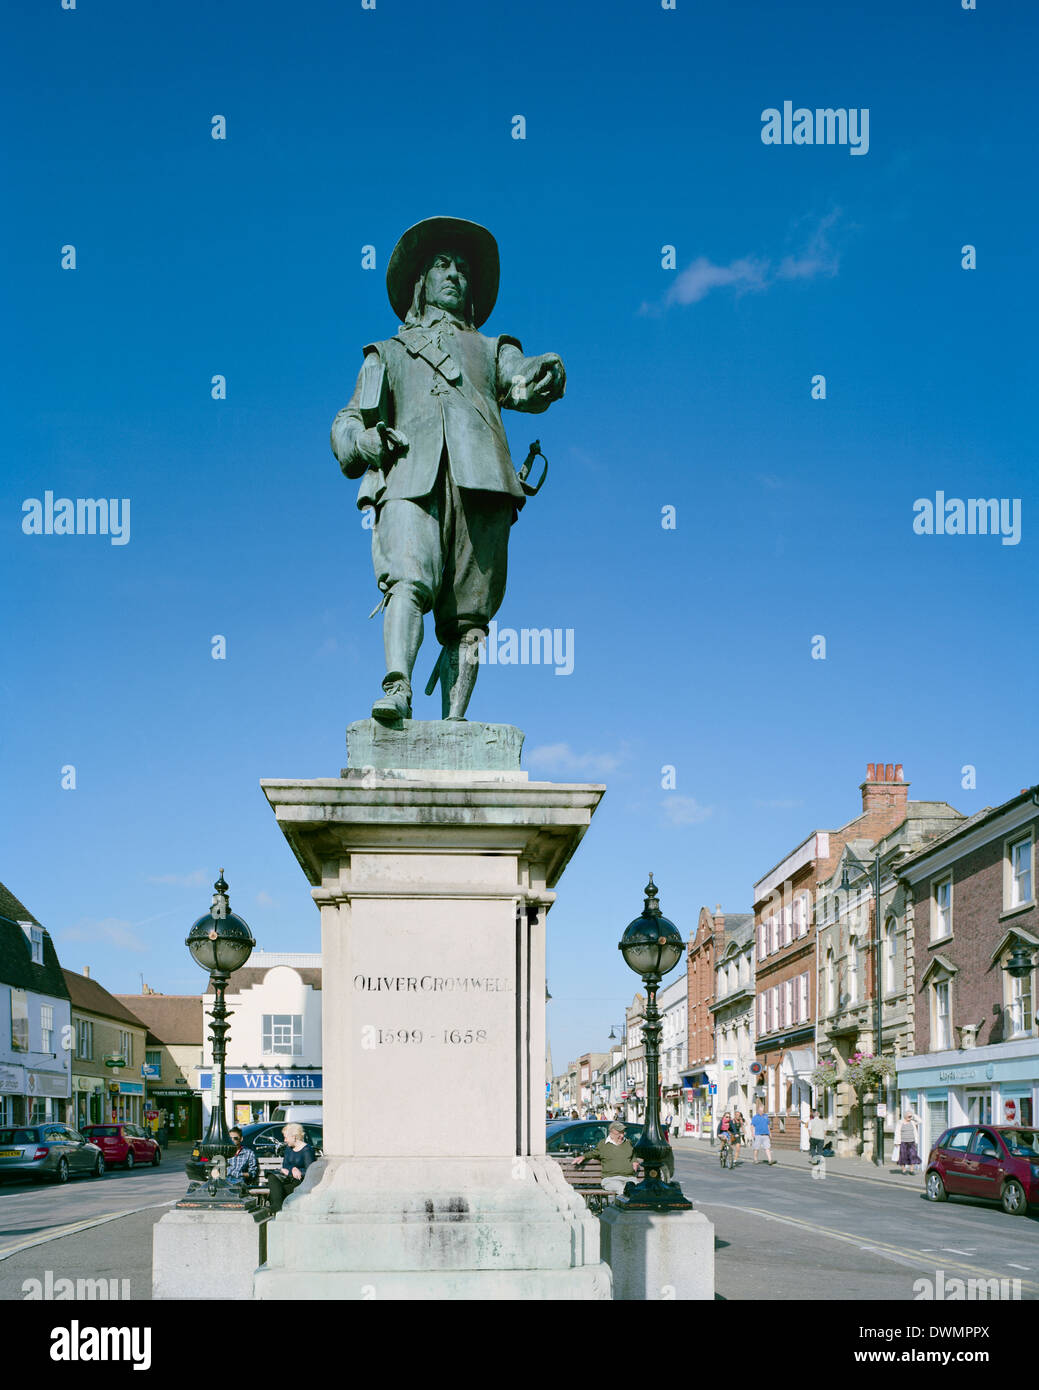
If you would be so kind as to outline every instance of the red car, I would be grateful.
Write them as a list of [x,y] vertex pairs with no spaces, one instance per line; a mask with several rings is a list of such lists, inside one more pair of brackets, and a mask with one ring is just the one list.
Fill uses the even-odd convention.
[[1012,1215],[1024,1215],[1029,1205],[1039,1206],[1039,1131],[1030,1127],[979,1125],[951,1127],[941,1135],[930,1152],[926,1173],[926,1192],[930,1201],[944,1201],[950,1195],[972,1196],[1000,1202],[1004,1211]]
[[127,1169],[132,1169],[137,1163],[148,1163],[157,1167],[161,1161],[161,1150],[159,1144],[139,1126],[122,1122],[85,1126],[82,1131],[90,1141],[101,1148],[106,1165],[124,1164]]

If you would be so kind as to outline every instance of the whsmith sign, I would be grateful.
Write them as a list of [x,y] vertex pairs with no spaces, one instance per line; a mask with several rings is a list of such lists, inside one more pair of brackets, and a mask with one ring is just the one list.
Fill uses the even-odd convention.
[[[305,1072],[250,1071],[241,1073],[227,1072],[225,1079],[225,1087],[230,1090],[320,1090],[322,1086],[322,1075],[321,1071]],[[200,1075],[200,1088],[204,1090],[212,1088],[212,1073],[205,1072]]]

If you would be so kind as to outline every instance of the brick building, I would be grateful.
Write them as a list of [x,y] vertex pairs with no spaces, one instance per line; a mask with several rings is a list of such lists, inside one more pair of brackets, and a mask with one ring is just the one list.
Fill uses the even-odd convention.
[[816,1065],[816,1000],[817,984],[816,897],[819,884],[832,876],[846,845],[853,840],[874,844],[905,819],[908,793],[901,765],[868,764],[866,780],[860,784],[862,812],[837,830],[815,830],[754,885],[754,911],[756,942],[755,993],[756,1061],[762,1067],[755,1093],[773,1119],[772,1142],[776,1148],[807,1148],[807,1123],[812,1099],[811,1075]]
[[[923,1121],[922,1154],[946,1126],[974,1122],[1035,1124],[1039,1111],[1039,1037],[1035,1015],[1039,918],[1036,902],[1036,839],[1039,822],[1039,787],[1029,788],[996,808],[987,807],[903,862],[899,871],[908,889],[907,915],[914,939],[914,961],[909,983],[913,999],[914,1055],[898,1063],[899,1103],[913,1106]],[[1023,948],[1033,967],[1023,978],[1013,978],[1006,969],[1015,947]]]
[[712,1095],[710,1087],[719,1088],[719,1069],[717,1057],[715,1007],[718,965],[737,927],[752,921],[751,914],[725,914],[718,903],[713,913],[705,906],[701,907],[696,928],[687,948],[688,1032],[688,1061],[684,1079],[687,1096],[687,1115],[692,1127],[691,1134],[708,1139],[717,1123],[717,1089]]

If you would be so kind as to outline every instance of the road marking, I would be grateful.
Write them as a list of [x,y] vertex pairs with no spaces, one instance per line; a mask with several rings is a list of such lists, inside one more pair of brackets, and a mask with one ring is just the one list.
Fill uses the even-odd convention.
[[144,1211],[170,1206],[179,1201],[180,1197],[175,1197],[166,1202],[156,1203],[70,1224],[56,1229],[45,1235],[0,1250],[0,1262],[16,1254],[54,1240],[70,1236],[117,1219]]
[[[861,1249],[861,1236],[827,1227],[795,1217],[779,1215],[773,1212],[736,1204],[701,1201],[696,1204],[702,1207],[716,1207],[746,1212],[855,1245]],[[877,1241],[873,1251],[881,1256],[904,1264],[912,1265],[934,1272],[934,1261],[924,1256],[933,1253],[907,1247],[900,1247]],[[944,1264],[948,1272],[968,1277],[999,1278],[998,1274],[994,1271],[947,1260]],[[1039,1284],[1022,1281],[1022,1289],[1026,1294],[1039,1296]]]
[[953,1253],[968,1257],[974,1257],[975,1251],[971,1250],[962,1250],[950,1247],[941,1247],[942,1253]]
[[1019,1264],[1012,1262],[1008,1262],[1008,1267],[1015,1268],[1028,1272],[1031,1267],[1023,1266]]

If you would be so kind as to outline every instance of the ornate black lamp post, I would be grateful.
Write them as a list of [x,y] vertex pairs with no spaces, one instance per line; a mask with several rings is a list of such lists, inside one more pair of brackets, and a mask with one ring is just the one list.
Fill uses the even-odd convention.
[[[201,1157],[207,1162],[229,1158],[235,1150],[226,1125],[225,1108],[225,1064],[229,1014],[225,1002],[226,987],[231,974],[245,965],[255,945],[255,941],[246,922],[230,911],[227,885],[221,868],[210,911],[194,923],[185,942],[197,964],[209,972],[215,996],[209,1028],[213,1044],[213,1068],[210,1117],[207,1132],[200,1146]],[[210,1196],[227,1198],[228,1193],[215,1191],[221,1183],[210,1181]]]
[[646,1114],[643,1132],[634,1152],[643,1165],[642,1182],[627,1184],[625,1208],[629,1210],[689,1210],[693,1205],[684,1196],[678,1183],[665,1181],[660,1174],[671,1153],[661,1131],[659,1120],[659,1043],[661,1032],[661,1016],[656,1004],[657,991],[663,977],[677,965],[684,955],[685,943],[676,926],[662,915],[652,874],[646,887],[643,913],[626,928],[619,945],[627,965],[643,978],[648,993],[643,1032],[646,1060]]

